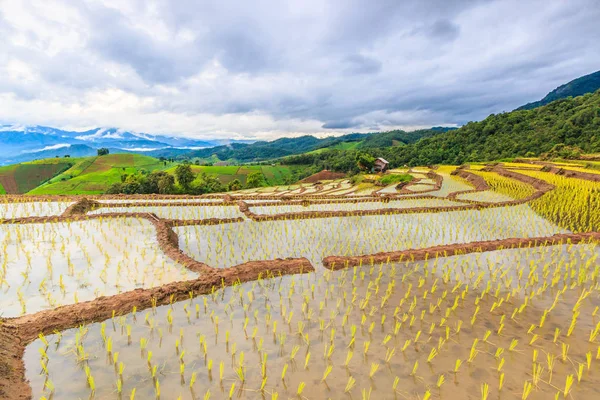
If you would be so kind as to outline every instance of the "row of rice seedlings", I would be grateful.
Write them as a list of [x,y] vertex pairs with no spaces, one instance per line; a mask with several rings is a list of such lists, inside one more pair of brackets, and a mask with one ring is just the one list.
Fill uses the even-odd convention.
[[249,261],[293,257],[306,257],[315,265],[319,265],[324,257],[332,255],[348,256],[435,246],[448,244],[519,237],[549,236],[566,231],[541,218],[526,205],[478,210],[468,210],[428,214],[385,215],[307,219],[296,219],[261,222],[246,221],[242,223],[205,226],[186,226],[174,228],[180,237],[180,248],[197,260],[219,268],[228,267]]
[[120,218],[103,221],[95,220],[65,223],[0,225],[0,314],[6,318],[88,300],[104,295],[109,295],[142,287],[158,286],[165,283],[193,278],[197,275],[173,262],[157,247],[154,226],[144,219]]
[[451,193],[461,191],[473,190],[473,186],[463,179],[457,176],[450,175],[450,173],[457,168],[454,166],[449,166],[443,165],[438,167],[434,172],[439,175],[443,177],[442,185],[440,190],[429,193],[434,196],[443,197],[447,197]]
[[100,208],[89,213],[92,214],[117,213],[154,213],[160,218],[169,219],[198,220],[216,218],[220,219],[239,218],[244,216],[239,210],[238,206],[223,206],[219,205],[211,206],[144,206],[122,207],[116,207]]
[[0,202],[0,219],[7,219],[28,217],[37,216],[43,217],[48,216],[54,216],[61,215],[73,202],[38,201],[40,202],[8,202],[4,203]]
[[206,398],[346,398],[378,396],[385,398],[454,398],[457,387],[465,399],[489,399],[501,396],[528,398],[593,398],[598,383],[599,347],[597,246],[593,245],[565,245],[546,248],[528,248],[432,259],[425,262],[370,265],[334,272],[268,279],[238,285],[168,306],[113,317],[107,321],[43,337],[28,347],[25,360],[35,396],[70,398]]
[[575,232],[600,231],[600,182],[595,182],[574,178],[568,178],[550,173],[538,171],[519,170],[520,173],[544,180],[556,186],[554,189],[535,201],[531,202],[531,206],[537,213],[563,227]]
[[493,191],[503,194],[517,200],[523,199],[532,195],[537,191],[534,187],[526,183],[513,179],[499,175],[493,172],[477,171],[473,171],[471,172],[484,178]]

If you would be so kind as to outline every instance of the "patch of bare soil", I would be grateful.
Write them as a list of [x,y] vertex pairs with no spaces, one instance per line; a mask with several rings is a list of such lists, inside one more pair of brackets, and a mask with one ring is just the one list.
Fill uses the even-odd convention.
[[338,173],[327,170],[323,170],[306,178],[299,182],[306,183],[316,183],[320,181],[327,180],[331,180],[340,179],[346,177],[346,174],[342,173]]

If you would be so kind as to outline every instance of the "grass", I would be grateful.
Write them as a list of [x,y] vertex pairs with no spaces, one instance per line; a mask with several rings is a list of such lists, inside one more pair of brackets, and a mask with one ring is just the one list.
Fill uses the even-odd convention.
[[406,182],[410,182],[413,178],[411,175],[407,174],[387,174],[389,175],[385,175],[379,180],[382,184],[386,185],[390,185],[394,183]]
[[65,194],[102,194],[113,184],[121,181],[121,174],[135,174],[143,170],[150,172],[166,168],[164,163],[155,158],[136,154],[113,154],[99,157],[75,158],[70,160],[75,164],[70,168],[43,185],[31,189],[28,193],[38,195],[48,194],[52,195]]
[[50,179],[61,172],[69,168],[73,164],[65,159],[52,159],[45,162],[23,163],[0,168],[0,184],[3,188],[1,193],[16,194],[24,194]]
[[[205,173],[209,175],[216,176],[223,184],[227,184],[237,178],[244,186],[246,184],[247,176],[255,172],[262,172],[268,185],[272,186],[283,185],[289,177],[293,176],[294,172],[303,167],[301,166],[291,166],[277,165],[265,166],[255,165],[233,166],[199,166],[193,165],[192,169],[195,174]],[[174,173],[176,166],[166,169],[166,172]]]
[[358,148],[362,142],[363,141],[356,141],[354,142],[343,142],[327,147],[314,150],[306,153],[307,154],[318,154],[323,152],[327,150],[335,149],[340,150],[353,150]]

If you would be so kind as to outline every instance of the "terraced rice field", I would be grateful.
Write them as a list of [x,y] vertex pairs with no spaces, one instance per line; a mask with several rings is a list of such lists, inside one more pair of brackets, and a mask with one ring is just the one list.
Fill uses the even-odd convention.
[[202,197],[131,197],[7,198],[0,208],[0,398],[281,399],[500,399],[600,399],[600,338],[598,273],[600,264],[600,183],[585,179],[587,175],[563,176],[517,164],[459,170],[450,166],[410,169],[416,180],[401,188],[343,180],[256,189]]

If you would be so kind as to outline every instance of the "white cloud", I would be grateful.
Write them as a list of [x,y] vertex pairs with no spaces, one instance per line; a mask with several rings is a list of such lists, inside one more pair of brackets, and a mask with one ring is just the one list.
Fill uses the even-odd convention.
[[73,129],[98,126],[114,126],[129,130],[206,138],[248,138],[267,139],[282,136],[342,134],[346,132],[461,124],[538,99],[561,83],[598,69],[600,58],[598,51],[600,10],[595,0],[551,1],[476,1],[458,0],[354,2],[309,0],[252,2],[179,0],[171,1],[105,0],[101,1],[31,0],[0,2],[0,122],[48,125]]

